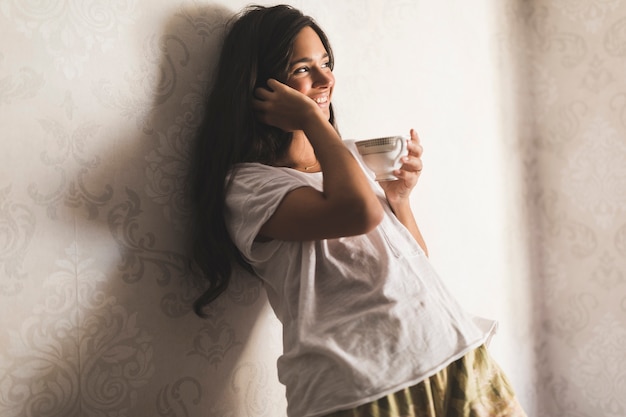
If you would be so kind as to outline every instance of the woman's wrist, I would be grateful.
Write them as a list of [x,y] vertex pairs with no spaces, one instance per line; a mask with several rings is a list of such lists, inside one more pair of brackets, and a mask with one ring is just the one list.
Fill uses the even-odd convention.
[[320,132],[322,137],[328,137],[327,133],[332,130],[333,136],[340,139],[333,126],[327,119],[321,110],[316,106],[307,112],[302,123],[302,129],[311,143],[315,146],[316,145],[315,141],[320,137]]

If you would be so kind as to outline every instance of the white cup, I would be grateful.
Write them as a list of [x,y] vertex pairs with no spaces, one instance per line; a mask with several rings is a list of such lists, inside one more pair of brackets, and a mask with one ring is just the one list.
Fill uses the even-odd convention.
[[401,157],[408,155],[407,144],[408,137],[400,136],[385,137],[356,141],[355,144],[364,164],[376,174],[375,181],[383,181],[398,180],[393,171],[398,169],[402,166]]

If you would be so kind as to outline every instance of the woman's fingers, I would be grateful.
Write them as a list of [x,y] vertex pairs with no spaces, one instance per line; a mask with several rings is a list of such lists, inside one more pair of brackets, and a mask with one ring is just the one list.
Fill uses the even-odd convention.
[[411,128],[410,132],[409,151],[409,152],[413,152],[416,156],[421,157],[423,150],[419,136],[415,130]]
[[403,158],[403,165],[401,169],[406,172],[411,172],[418,173],[423,169],[423,164],[421,158],[423,152],[423,148],[419,142],[419,138],[417,134],[414,129],[411,129],[410,134],[410,140],[408,140],[407,146],[408,152],[407,156]]
[[416,129],[412,129],[414,128],[410,129],[410,136],[411,140],[417,143],[421,143],[420,142],[419,136],[415,130]]
[[305,95],[290,87],[273,79],[267,80],[267,88],[262,87],[255,89],[255,97],[253,98],[252,105],[257,115],[258,120],[263,123],[277,127],[285,131],[293,131],[302,129],[305,120],[311,113],[312,108],[318,109],[316,103]]
[[272,81],[276,80],[267,80],[268,87],[259,87],[254,90],[254,96],[252,99],[252,107],[256,114],[258,120],[263,123],[275,126],[277,124],[274,116],[275,110],[276,102],[279,98],[275,91],[269,88],[272,85],[276,86]]

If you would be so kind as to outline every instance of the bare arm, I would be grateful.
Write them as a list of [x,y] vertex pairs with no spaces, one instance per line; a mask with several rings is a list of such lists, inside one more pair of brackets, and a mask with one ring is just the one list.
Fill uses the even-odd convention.
[[399,220],[410,232],[416,241],[424,251],[428,257],[428,250],[424,239],[418,226],[409,203],[407,201],[406,203],[398,204],[392,207],[394,213]]
[[381,186],[384,190],[388,201],[397,218],[410,232],[416,241],[428,256],[428,250],[424,239],[419,229],[410,205],[410,195],[418,180],[423,166],[422,164],[421,157],[423,150],[416,132],[412,129],[410,133],[411,139],[408,144],[409,155],[404,160],[403,166],[394,174],[398,177],[398,181],[380,182]]
[[269,79],[268,85],[271,89],[258,89],[256,93],[259,100],[255,100],[254,105],[261,121],[288,131],[304,133],[313,147],[323,173],[323,188],[321,192],[309,187],[298,188],[287,194],[272,216],[261,228],[259,237],[284,240],[313,240],[362,234],[371,230],[379,224],[383,216],[383,210],[364,173],[333,127],[313,100],[283,84]]

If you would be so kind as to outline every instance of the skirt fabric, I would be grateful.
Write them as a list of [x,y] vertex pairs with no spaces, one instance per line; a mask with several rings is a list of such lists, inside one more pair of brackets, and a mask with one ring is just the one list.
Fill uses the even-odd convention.
[[508,380],[497,364],[490,357],[484,345],[467,354],[438,373],[417,384],[372,402],[348,410],[344,410],[329,414],[327,417],[527,417],[517,400]]

